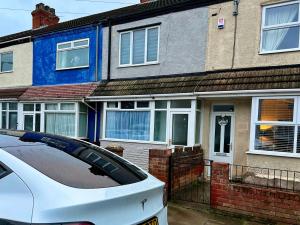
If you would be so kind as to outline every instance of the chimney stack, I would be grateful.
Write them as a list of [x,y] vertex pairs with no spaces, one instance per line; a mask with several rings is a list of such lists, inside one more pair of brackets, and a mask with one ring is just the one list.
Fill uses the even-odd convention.
[[146,3],[153,1],[155,0],[140,0],[140,2],[141,4]]
[[36,29],[47,26],[58,24],[59,20],[59,18],[55,13],[55,9],[49,7],[49,6],[42,4],[44,3],[40,3],[36,5],[36,9],[31,13],[32,15],[32,29]]

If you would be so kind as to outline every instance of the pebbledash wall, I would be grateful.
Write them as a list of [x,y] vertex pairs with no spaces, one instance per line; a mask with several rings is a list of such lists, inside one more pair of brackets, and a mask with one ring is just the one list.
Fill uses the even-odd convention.
[[[237,17],[236,46],[235,57],[233,65],[233,68],[261,67],[284,65],[299,64],[300,51],[284,52],[277,54],[260,54],[261,29],[262,13],[262,6],[283,2],[288,2],[285,0],[241,0],[239,6],[239,13]],[[209,6],[209,29],[208,34],[207,57],[205,66],[207,71],[223,69],[230,69],[232,65],[232,61],[234,40],[235,17],[232,15],[233,11],[233,6],[232,2],[223,3]],[[224,29],[220,30],[217,27],[218,18],[225,18],[225,25]]]
[[32,42],[28,42],[30,43],[27,43],[15,45],[0,49],[0,53],[11,52],[13,52],[13,70],[12,72],[0,73],[0,88],[9,87],[25,86],[29,86],[32,85],[32,70],[33,56],[32,49],[33,47]]
[[[172,13],[147,19],[137,21],[118,25],[112,27],[112,41],[111,64],[111,79],[117,79],[143,77],[199,72],[204,71],[207,39],[208,19],[208,7],[203,7],[184,11]],[[132,66],[124,67],[119,67],[119,52],[120,30],[134,29],[141,26],[150,26],[154,24],[160,27],[159,38],[159,59],[157,64],[151,65]],[[103,56],[107,56],[108,48],[108,29],[106,26],[103,30]],[[107,57],[103,57],[103,79],[106,79],[107,75],[107,67],[108,59]]]
[[[97,32],[97,26],[92,26],[91,26],[69,30],[62,32],[58,32],[35,38],[33,46],[34,57],[33,66],[33,86],[46,85],[73,84],[85,83],[99,81],[101,80],[102,56],[102,28],[98,29],[98,35]],[[89,66],[84,68],[79,68],[59,70],[56,69],[57,59],[57,44],[65,42],[89,38]],[[97,40],[98,42],[98,50],[97,47]]]

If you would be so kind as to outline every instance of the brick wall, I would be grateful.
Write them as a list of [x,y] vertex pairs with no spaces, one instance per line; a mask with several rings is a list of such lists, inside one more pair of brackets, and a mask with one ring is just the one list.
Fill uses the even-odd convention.
[[281,222],[291,224],[300,224],[300,193],[291,192],[275,189],[252,186],[248,184],[234,184],[229,182],[229,165],[221,163],[213,163],[212,166],[213,167],[211,181],[211,205],[213,208],[233,213],[236,213],[251,216],[267,220],[268,221]]

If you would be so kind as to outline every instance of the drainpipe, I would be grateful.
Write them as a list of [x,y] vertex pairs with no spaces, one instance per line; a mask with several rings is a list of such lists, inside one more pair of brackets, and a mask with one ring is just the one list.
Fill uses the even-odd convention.
[[100,26],[98,23],[96,30],[96,55],[95,59],[96,57],[95,61],[96,60],[95,65],[96,69],[95,67],[95,80],[97,83],[98,79],[98,68],[99,52],[99,26]]
[[235,17],[234,32],[233,49],[232,60],[231,69],[235,68],[234,67],[235,60],[236,46],[237,30],[237,17],[239,13],[239,6],[240,0],[233,0],[233,16]]
[[108,25],[109,29],[108,40],[108,56],[107,71],[107,81],[110,81],[111,75],[111,50],[112,34],[112,25],[111,20],[112,19],[108,18]]

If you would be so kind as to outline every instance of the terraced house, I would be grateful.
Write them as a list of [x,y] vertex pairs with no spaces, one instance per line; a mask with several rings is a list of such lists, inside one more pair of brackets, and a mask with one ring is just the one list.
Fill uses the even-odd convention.
[[[202,145],[205,151],[205,157],[216,161],[262,167],[294,170],[298,170],[300,139],[298,128],[300,123],[299,110],[299,53],[300,1],[230,0],[174,0],[170,1],[158,0],[143,3],[66,22],[59,23],[54,10],[39,4],[33,13],[33,25],[37,26],[30,30],[0,38],[1,81],[0,98],[2,102],[0,125],[4,128],[33,130],[65,135],[96,142],[103,146],[120,145],[125,149],[123,156],[146,169],[148,165],[148,149],[153,148],[172,148],[176,146],[187,146]],[[47,20],[41,19],[40,14],[49,16]],[[24,56],[24,47],[31,56]]]

